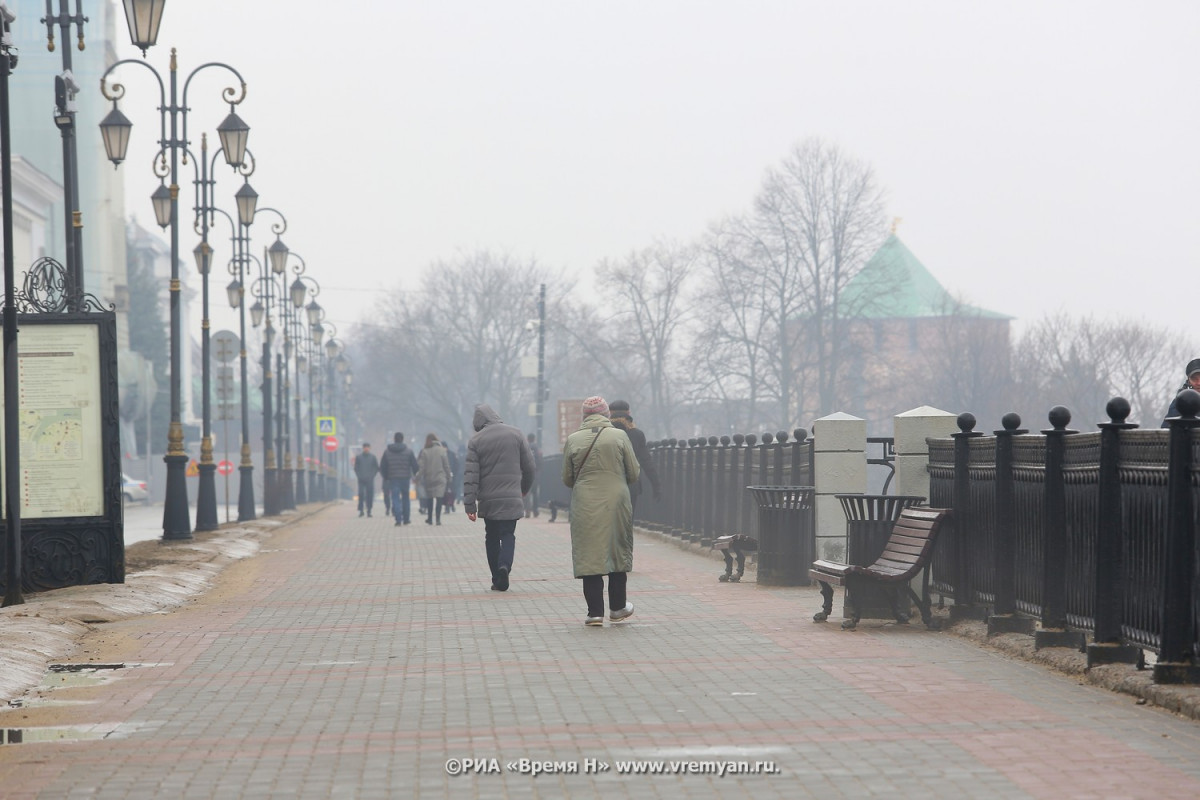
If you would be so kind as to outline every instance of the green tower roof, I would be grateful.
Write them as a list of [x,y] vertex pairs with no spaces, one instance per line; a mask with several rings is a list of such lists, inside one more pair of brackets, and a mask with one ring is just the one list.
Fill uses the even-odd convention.
[[857,275],[847,284],[842,293],[842,306],[848,316],[857,318],[880,319],[939,317],[957,314],[996,319],[1013,319],[1006,315],[956,301],[893,232]]

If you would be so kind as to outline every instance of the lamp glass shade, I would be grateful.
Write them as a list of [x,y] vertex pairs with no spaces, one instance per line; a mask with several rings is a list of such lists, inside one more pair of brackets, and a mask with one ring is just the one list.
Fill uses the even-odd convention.
[[324,335],[324,326],[318,322],[311,325],[311,329],[313,341],[315,345],[320,346]]
[[308,362],[306,357],[302,355],[297,355],[296,362],[297,369],[300,374],[306,374],[308,370]]
[[248,226],[252,224],[255,216],[258,197],[257,193],[246,180],[236,193],[235,198],[238,210],[238,214],[239,222],[243,225]]
[[250,308],[252,324],[254,327],[258,327],[262,322],[264,314],[264,307],[260,300],[256,300],[254,304]]
[[132,125],[131,121],[118,109],[114,102],[114,107],[105,117],[100,124],[103,141],[108,159],[115,165],[119,165],[126,157]]
[[307,317],[310,325],[315,326],[320,322],[323,311],[322,307],[315,301],[310,302],[306,308]]
[[247,146],[249,127],[236,113],[231,112],[216,129],[220,138],[226,162],[233,167],[240,167],[244,161]]
[[199,275],[206,276],[210,274],[211,264],[211,260],[213,251],[210,245],[205,241],[201,241],[193,251]]
[[149,47],[155,46],[161,22],[165,0],[124,0],[124,8],[132,44],[142,50],[144,56]]
[[242,289],[242,285],[236,278],[227,285],[227,293],[231,309],[236,309],[240,307],[241,303]]
[[284,352],[284,360],[286,361],[291,359],[292,351],[293,347],[291,339],[285,336],[283,348]]
[[348,363],[344,355],[339,353],[334,361],[335,367],[339,373],[345,373],[348,368]]
[[276,274],[281,274],[285,271],[289,250],[277,235],[276,241],[268,248],[268,257],[271,269]]
[[170,226],[172,217],[172,199],[171,192],[164,184],[160,184],[151,197],[156,220],[160,227],[165,229]]
[[298,277],[290,286],[290,297],[294,308],[298,309],[302,307],[307,293],[307,287]]
[[327,357],[331,360],[335,358],[338,354],[339,348],[338,342],[332,338],[326,342],[325,347]]

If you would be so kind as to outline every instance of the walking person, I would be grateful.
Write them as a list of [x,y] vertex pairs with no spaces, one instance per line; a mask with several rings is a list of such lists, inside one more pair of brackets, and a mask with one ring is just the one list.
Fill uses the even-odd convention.
[[542,454],[538,445],[535,433],[528,433],[527,440],[534,459],[535,480],[531,490],[525,495],[524,500],[525,518],[532,516],[536,518],[539,514],[538,501],[540,473],[542,461]]
[[377,458],[370,450],[370,443],[364,442],[360,453],[355,457],[353,468],[358,480],[358,517],[364,516],[364,507],[367,517],[371,517],[374,497],[374,486],[375,478],[379,472],[379,463]]
[[523,497],[531,488],[535,477],[532,454],[524,436],[518,428],[505,424],[489,405],[481,404],[475,407],[473,426],[476,432],[468,442],[465,460],[463,489],[464,507],[469,520],[484,519],[486,555],[492,576],[492,590],[507,591],[515,553],[515,527],[523,512]]
[[391,498],[391,510],[397,526],[410,524],[410,486],[414,474],[418,469],[417,459],[411,450],[404,442],[404,434],[396,431],[393,443],[388,445],[380,461],[380,471]]
[[1166,415],[1160,427],[1165,428],[1169,427],[1166,419],[1179,416],[1177,405],[1177,395],[1184,390],[1190,388],[1200,392],[1200,358],[1190,360],[1185,368],[1186,379],[1183,384],[1176,393],[1176,397],[1172,399]]
[[417,483],[423,487],[428,500],[426,524],[434,525],[434,508],[436,503],[436,524],[440,527],[444,496],[453,478],[446,449],[437,439],[435,434],[429,433],[426,438],[425,445],[417,459],[418,463]]
[[627,573],[632,569],[633,527],[630,488],[640,477],[640,468],[629,437],[616,430],[609,418],[610,409],[603,397],[593,396],[584,401],[582,408],[584,418],[580,429],[568,436],[563,453],[562,481],[571,490],[570,525],[574,577],[582,579],[587,611],[586,626],[602,626],[604,622],[604,576],[608,575],[609,619],[616,623],[633,615],[634,607],[627,599]]
[[[661,487],[658,474],[653,462],[653,458],[648,446],[645,433],[636,427],[631,416],[629,402],[617,399],[610,404],[611,420],[614,426],[624,431],[632,443],[642,474],[650,483],[655,501],[661,500]],[[635,513],[638,500],[643,490],[641,477],[630,486],[632,508]]]

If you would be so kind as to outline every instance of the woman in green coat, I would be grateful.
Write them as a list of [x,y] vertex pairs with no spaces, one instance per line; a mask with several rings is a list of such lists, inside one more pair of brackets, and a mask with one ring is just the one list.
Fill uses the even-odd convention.
[[564,447],[562,480],[571,489],[570,522],[574,576],[582,579],[587,609],[586,626],[602,626],[604,621],[603,576],[609,575],[609,619],[615,623],[631,616],[635,607],[626,600],[626,575],[632,568],[633,530],[632,509],[629,485],[638,480],[641,471],[629,438],[610,422],[607,401],[597,396],[586,399],[582,407],[584,419],[580,429],[568,437]]

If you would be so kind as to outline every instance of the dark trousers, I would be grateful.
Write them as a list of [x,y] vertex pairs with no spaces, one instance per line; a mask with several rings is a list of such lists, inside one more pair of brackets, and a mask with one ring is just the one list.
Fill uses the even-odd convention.
[[[604,588],[603,575],[591,575],[582,577],[584,595],[588,609],[587,613],[589,617],[602,617],[604,613],[603,592]],[[626,590],[627,584],[627,573],[621,572],[609,573],[609,608],[614,611],[624,609],[627,602]]]
[[511,573],[515,551],[515,528],[518,520],[507,520],[485,519],[485,544],[488,562],[494,582],[499,567],[506,566]]
[[368,481],[358,480],[358,510],[360,514],[365,510],[368,515],[372,512],[374,496],[374,479]]
[[391,495],[391,504],[393,516],[397,522],[402,522],[406,524],[410,522],[410,511],[411,505],[409,489],[410,479],[391,479],[389,483],[389,491]]
[[431,498],[428,500],[429,506],[427,510],[427,523],[432,524],[434,516],[434,503],[436,503],[436,515],[437,523],[440,524],[440,519],[443,508],[443,500],[441,496],[435,499]]

